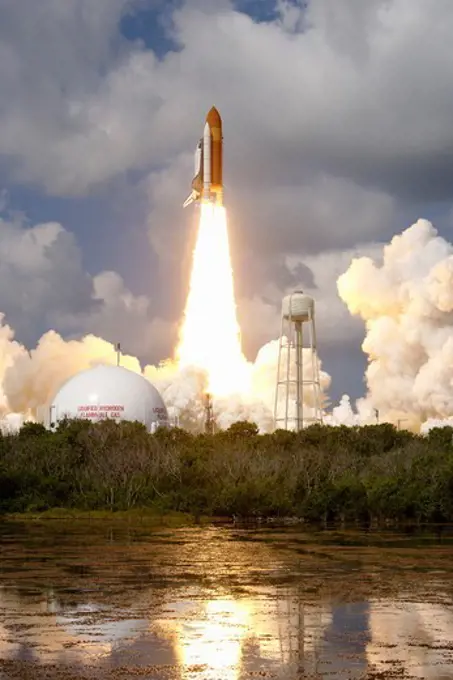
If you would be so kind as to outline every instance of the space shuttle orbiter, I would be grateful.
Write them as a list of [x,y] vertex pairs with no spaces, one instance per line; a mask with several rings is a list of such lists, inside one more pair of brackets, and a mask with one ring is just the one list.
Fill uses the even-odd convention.
[[193,202],[210,202],[219,205],[223,205],[223,148],[222,121],[218,110],[213,106],[206,117],[203,136],[198,143],[195,155],[195,174],[192,184],[192,192],[185,202],[184,208]]

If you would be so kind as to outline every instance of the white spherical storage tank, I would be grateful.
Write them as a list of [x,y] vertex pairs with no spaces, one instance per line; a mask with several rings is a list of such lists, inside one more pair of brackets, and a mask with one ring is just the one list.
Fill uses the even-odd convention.
[[119,366],[99,365],[93,368],[83,371],[69,379],[61,388],[54,399],[49,412],[50,422],[56,424],[66,418],[70,419],[79,418],[97,422],[107,419],[143,422],[149,432],[153,432],[160,426],[168,426],[168,416],[166,407],[157,389],[145,377]]

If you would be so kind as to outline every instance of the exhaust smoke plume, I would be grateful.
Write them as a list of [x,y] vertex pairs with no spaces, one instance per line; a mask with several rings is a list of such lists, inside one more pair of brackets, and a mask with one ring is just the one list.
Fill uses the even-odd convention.
[[453,414],[453,246],[440,236],[430,222],[420,219],[401,234],[396,236],[383,248],[382,262],[376,263],[366,257],[354,259],[349,268],[338,280],[338,292],[352,314],[361,316],[365,323],[366,335],[362,348],[370,359],[366,373],[367,397],[357,403],[360,413],[358,419],[373,423],[374,409],[378,409],[380,421],[400,422],[402,427],[417,429],[428,419],[444,420]]
[[[2,317],[0,328],[0,416],[4,429],[15,429],[25,420],[43,420],[53,398],[64,382],[80,371],[98,364],[116,364],[117,356],[114,345],[90,334],[79,340],[65,341],[56,331],[50,331],[43,335],[36,347],[30,351],[15,341],[12,329],[3,323]],[[157,366],[148,365],[142,370],[137,358],[122,354],[121,365],[146,377],[158,388],[167,405],[170,416],[181,426],[195,432],[203,430],[205,416],[204,396],[208,386],[207,371],[196,367],[181,367],[173,360],[168,360]],[[259,352],[254,364],[250,364],[250,388],[246,395],[236,394],[215,398],[214,403],[216,421],[219,427],[224,428],[239,420],[255,421],[263,432],[273,430],[273,405],[278,345],[274,340],[263,347]],[[321,371],[321,386],[328,389],[330,377]]]

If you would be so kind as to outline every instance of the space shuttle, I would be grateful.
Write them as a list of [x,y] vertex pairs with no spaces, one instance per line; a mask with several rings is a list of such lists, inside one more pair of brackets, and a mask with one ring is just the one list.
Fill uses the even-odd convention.
[[217,205],[223,205],[223,146],[222,121],[218,110],[213,106],[206,117],[203,135],[198,144],[195,154],[195,175],[192,181],[192,192],[183,204],[184,208],[193,202],[208,202]]

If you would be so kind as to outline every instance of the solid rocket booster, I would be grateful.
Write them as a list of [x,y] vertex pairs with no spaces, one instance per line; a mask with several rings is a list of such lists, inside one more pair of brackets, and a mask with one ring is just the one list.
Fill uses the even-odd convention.
[[223,148],[222,121],[218,110],[213,106],[206,117],[203,136],[199,142],[195,154],[195,175],[192,182],[192,192],[185,202],[184,207],[195,201],[210,202],[219,205],[223,205]]

